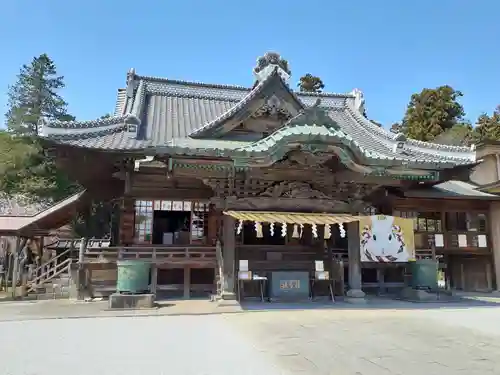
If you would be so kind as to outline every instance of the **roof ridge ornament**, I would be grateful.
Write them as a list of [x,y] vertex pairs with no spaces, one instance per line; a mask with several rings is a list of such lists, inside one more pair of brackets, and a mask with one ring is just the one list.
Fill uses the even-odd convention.
[[365,102],[364,95],[361,89],[355,88],[349,93],[354,96],[354,106],[357,111],[361,113],[364,113],[364,109]]
[[127,73],[127,78],[126,82],[127,86],[126,91],[127,97],[132,98],[133,96],[134,91],[137,85],[136,79],[136,72],[134,68],[131,68]]
[[287,60],[283,59],[278,53],[274,52],[268,52],[263,55],[257,59],[257,64],[253,70],[254,75],[256,78],[257,82],[261,82],[267,78],[276,69],[281,78],[286,82],[288,81],[291,76],[291,72],[289,68]]

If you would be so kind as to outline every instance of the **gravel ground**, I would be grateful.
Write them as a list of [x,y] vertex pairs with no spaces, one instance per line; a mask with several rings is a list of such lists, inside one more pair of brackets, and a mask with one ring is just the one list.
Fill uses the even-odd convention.
[[[324,375],[380,375],[385,374],[424,375],[500,375],[500,307],[453,307],[445,308],[416,306],[412,309],[397,303],[390,309],[363,308],[257,311],[221,314],[175,316],[97,317],[86,319],[54,319],[56,304],[27,305],[20,321],[10,318],[0,322],[0,374],[10,375],[151,374],[215,375],[244,374],[269,375],[281,374]],[[21,311],[23,305],[0,306],[0,315],[14,312],[15,306]],[[30,320],[35,311],[49,311],[53,309],[46,319]],[[199,303],[195,305],[201,311],[204,304]],[[70,307],[63,305],[66,313]]]
[[261,352],[272,353],[276,364],[293,374],[380,375],[385,374],[424,375],[475,375],[500,374],[500,307],[474,307],[465,309],[389,310],[346,310],[293,312],[272,312],[230,316],[227,321],[260,345]]
[[0,349],[0,375],[89,375],[93,374],[106,375],[140,375],[167,374],[198,375],[251,374],[268,375],[283,374],[262,354],[255,350],[251,342],[235,330],[231,330],[223,316],[201,316],[125,317],[82,319],[55,319],[32,321],[13,321],[0,323],[1,340]]

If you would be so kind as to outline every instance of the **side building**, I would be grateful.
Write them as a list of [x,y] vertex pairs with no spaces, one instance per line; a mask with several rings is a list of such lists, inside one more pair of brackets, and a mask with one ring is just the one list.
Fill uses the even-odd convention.
[[97,199],[120,199],[119,246],[95,253],[89,250],[85,260],[88,268],[103,281],[112,283],[118,257],[146,258],[153,263],[152,286],[156,292],[175,289],[187,297],[214,288],[214,279],[223,279],[223,295],[230,296],[235,293],[237,272],[243,267],[261,275],[273,271],[305,271],[314,273],[316,260],[323,260],[335,280],[345,280],[350,297],[362,297],[364,292],[402,286],[405,268],[390,255],[361,261],[359,216],[376,214],[414,218],[416,257],[436,256],[441,262],[451,287],[467,290],[493,290],[497,279],[492,255],[500,246],[490,235],[490,206],[496,195],[480,191],[468,181],[471,168],[477,164],[476,153],[473,148],[439,145],[408,139],[402,134],[392,134],[365,118],[363,93],[358,89],[346,94],[294,92],[287,84],[291,74],[288,63],[275,53],[268,53],[259,59],[254,71],[255,83],[250,87],[198,83],[138,75],[132,68],[127,75],[126,88],[119,89],[115,114],[112,118],[79,122],[41,122],[41,134],[56,156],[60,165]]

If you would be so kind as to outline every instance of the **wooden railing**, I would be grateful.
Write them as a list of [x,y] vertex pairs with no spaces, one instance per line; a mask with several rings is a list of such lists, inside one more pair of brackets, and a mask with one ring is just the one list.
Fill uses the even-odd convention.
[[110,262],[120,260],[126,260],[137,259],[154,262],[180,263],[205,262],[213,262],[215,265],[216,257],[216,248],[211,246],[158,246],[133,246],[127,247],[89,248],[85,251],[85,262]]
[[37,268],[42,273],[35,277],[28,282],[28,286],[27,293],[34,291],[40,286],[48,282],[58,276],[69,272],[71,267],[72,259],[67,257],[65,260],[59,262],[58,260],[59,256],[52,259],[51,262],[44,266]]

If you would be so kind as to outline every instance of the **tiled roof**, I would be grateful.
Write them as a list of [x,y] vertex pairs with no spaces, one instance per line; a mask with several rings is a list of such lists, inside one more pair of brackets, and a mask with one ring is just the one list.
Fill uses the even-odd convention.
[[85,191],[73,195],[44,209],[33,212],[28,215],[8,215],[6,216],[0,215],[0,235],[9,235],[18,233],[29,228],[34,229],[41,229],[45,230],[56,229],[65,223],[52,220],[53,217],[62,211],[66,210],[66,214],[64,218],[67,222],[71,219],[74,213],[70,208],[77,204],[81,200],[85,193]]
[[495,200],[499,200],[500,196],[483,192],[478,190],[478,186],[462,181],[451,180],[433,186],[409,191],[404,194],[408,197],[425,198],[463,198],[474,199]]
[[45,208],[49,206],[49,204],[37,203],[32,202],[31,200],[23,196],[18,195],[16,196],[10,196],[4,193],[0,193],[0,216],[28,216],[33,215],[39,212]]
[[[196,144],[201,148],[208,148],[208,143],[191,142],[193,137],[203,136],[203,130],[212,128],[239,111],[244,111],[246,104],[259,95],[266,82],[262,81],[253,88],[225,85],[213,85],[137,75],[132,71],[128,76],[127,88],[118,91],[115,116],[108,119],[82,122],[59,122],[43,124],[41,135],[55,141],[79,147],[113,150],[138,150],[160,146],[168,146],[174,143]],[[360,112],[359,103],[361,99],[356,91],[348,94],[324,93],[307,93],[295,92],[286,86],[292,98],[305,107],[311,107],[318,99],[322,99],[320,105],[339,126],[341,131],[350,137],[362,149],[383,159],[404,160],[411,162],[418,162],[422,160],[427,163],[460,165],[474,163],[476,153],[467,147],[440,145],[398,137],[366,119]],[[404,149],[395,152],[395,146],[400,140],[404,141]],[[131,132],[127,124],[138,124],[138,132]],[[226,149],[231,149],[235,145],[227,143]]]

